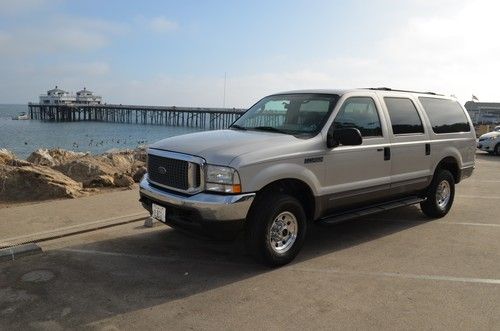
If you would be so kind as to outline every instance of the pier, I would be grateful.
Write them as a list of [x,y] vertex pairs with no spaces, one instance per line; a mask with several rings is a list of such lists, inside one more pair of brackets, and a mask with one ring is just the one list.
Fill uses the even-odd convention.
[[227,127],[244,113],[245,109],[225,108],[215,108],[150,106],[143,106],[108,104],[66,104],[58,105],[52,104],[28,103],[30,118],[36,120],[61,122],[84,121],[112,122],[119,123],[145,124],[192,127],[206,129],[222,129]]

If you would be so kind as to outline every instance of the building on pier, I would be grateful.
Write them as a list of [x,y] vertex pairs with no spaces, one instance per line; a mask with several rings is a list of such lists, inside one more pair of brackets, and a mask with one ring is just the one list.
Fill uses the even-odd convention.
[[49,105],[68,105],[79,104],[94,105],[98,105],[102,104],[102,97],[94,94],[93,92],[86,89],[85,87],[74,95],[55,86],[55,88],[48,91],[46,94],[40,95],[39,100],[40,104]]
[[83,90],[78,91],[76,94],[76,103],[81,104],[96,104],[98,105],[102,103],[102,97],[97,95],[95,95],[84,87]]
[[55,87],[55,88],[47,91],[47,94],[43,95],[40,95],[39,100],[40,100],[40,104],[55,105],[63,105],[72,104],[76,102],[76,97],[68,92],[61,89],[56,86]]

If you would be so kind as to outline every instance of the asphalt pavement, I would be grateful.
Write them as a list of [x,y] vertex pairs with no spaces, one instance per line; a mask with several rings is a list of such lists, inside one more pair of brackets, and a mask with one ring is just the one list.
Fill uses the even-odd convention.
[[431,220],[423,216],[418,206],[407,207],[361,218],[328,227],[311,226],[304,248],[295,261],[289,265],[278,269],[268,269],[257,264],[245,253],[241,240],[222,242],[195,237],[159,224],[146,229],[141,221],[42,242],[43,253],[0,263],[0,329],[58,329],[77,328],[102,330],[171,329],[253,330],[258,329],[385,329],[500,330],[500,157],[478,154],[476,171],[473,176],[457,186],[455,202],[451,212],[443,219]]

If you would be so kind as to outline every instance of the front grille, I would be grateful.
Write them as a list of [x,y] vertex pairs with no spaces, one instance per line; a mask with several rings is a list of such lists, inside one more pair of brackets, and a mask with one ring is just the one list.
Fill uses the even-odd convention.
[[[183,160],[176,159],[158,156],[149,153],[148,158],[148,175],[150,180],[155,183],[172,188],[186,191],[198,187],[200,182],[200,176],[199,165]],[[190,180],[190,173],[192,174]]]

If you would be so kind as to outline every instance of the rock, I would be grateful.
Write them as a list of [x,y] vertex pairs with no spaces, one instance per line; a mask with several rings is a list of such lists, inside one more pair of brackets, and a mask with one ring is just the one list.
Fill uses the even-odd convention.
[[49,153],[47,149],[38,149],[30,154],[30,155],[27,159],[27,161],[37,165],[47,166],[51,167],[56,165],[56,161],[54,159]]
[[62,198],[73,198],[81,195],[82,185],[59,172],[47,167],[35,165],[23,166],[14,166],[4,165],[0,167],[0,181],[2,184],[0,187],[0,200],[11,201],[29,201]]
[[145,163],[147,158],[147,148],[145,147],[138,147],[133,151],[135,160]]
[[101,161],[108,164],[114,168],[115,172],[122,173],[131,174],[133,166],[135,162],[133,154],[121,153],[114,153],[110,154],[106,154],[101,157],[95,157],[101,159]]
[[113,177],[108,175],[101,175],[99,176],[83,182],[83,187],[86,188],[108,187],[111,187],[115,185]]
[[14,160],[16,160],[16,156],[10,151],[4,148],[1,148],[0,151],[0,165],[3,164],[8,164]]
[[17,159],[14,153],[6,149],[0,149],[0,165],[19,166],[27,166],[31,165],[31,163],[26,161]]
[[140,181],[144,175],[147,171],[146,167],[144,166],[139,166],[135,171],[132,177],[135,183],[136,182],[140,182]]
[[35,151],[28,157],[27,161],[38,165],[42,165],[52,167],[73,161],[74,160],[87,156],[88,154],[85,153],[69,151],[61,149],[39,149]]
[[130,187],[134,184],[134,180],[130,176],[122,174],[115,174],[114,179],[114,183],[116,187]]
[[93,179],[103,175],[113,176],[117,171],[110,162],[106,162],[102,160],[98,157],[93,157],[89,155],[80,158],[54,167],[55,170],[59,171],[76,181],[81,182],[85,182]]

